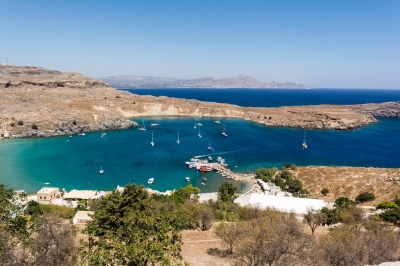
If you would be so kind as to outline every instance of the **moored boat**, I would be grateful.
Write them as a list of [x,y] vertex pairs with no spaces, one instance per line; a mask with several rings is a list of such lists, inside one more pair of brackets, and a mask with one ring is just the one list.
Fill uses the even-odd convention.
[[148,181],[148,184],[152,184],[154,182],[154,178],[150,178]]
[[103,174],[104,172],[103,168],[102,170],[102,165],[100,171],[99,169],[99,174]]
[[157,123],[151,123],[151,126],[154,127],[159,126],[159,124]]
[[187,177],[184,179],[188,182],[190,182],[190,178],[188,177]]

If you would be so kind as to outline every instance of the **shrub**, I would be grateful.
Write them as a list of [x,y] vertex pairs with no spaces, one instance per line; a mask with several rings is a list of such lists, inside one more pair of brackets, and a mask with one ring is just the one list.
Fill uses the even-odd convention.
[[121,98],[121,97],[117,95],[115,98]]
[[357,203],[362,203],[375,200],[375,196],[372,193],[368,192],[364,192],[360,194],[359,194],[355,199]]
[[385,202],[378,204],[376,208],[377,209],[395,209],[399,208],[398,205],[392,202]]
[[23,125],[24,124],[23,121],[19,120],[21,121],[18,121],[18,125]]
[[325,197],[329,192],[330,191],[326,188],[325,188],[321,190],[321,195],[322,193]]
[[12,123],[10,124],[12,128],[13,127],[15,126],[15,123]]
[[35,124],[33,124],[32,127],[32,129],[37,130],[38,128],[39,127]]
[[72,123],[74,125],[78,124],[77,123],[76,120],[73,120]]

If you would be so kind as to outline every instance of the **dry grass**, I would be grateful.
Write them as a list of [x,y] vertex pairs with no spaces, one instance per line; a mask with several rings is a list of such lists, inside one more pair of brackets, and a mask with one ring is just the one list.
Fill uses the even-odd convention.
[[[333,201],[338,197],[344,196],[354,200],[356,196],[363,192],[370,192],[374,194],[376,198],[376,200],[372,202],[368,202],[367,205],[375,205],[385,201],[389,201],[393,200],[396,194],[400,194],[400,182],[390,182],[386,181],[388,177],[396,178],[400,178],[400,169],[398,168],[342,167],[308,166],[310,167],[300,167],[293,173],[303,182],[303,186],[310,191],[310,197],[322,199],[326,201]],[[322,188],[326,188],[329,190],[329,194],[325,198],[321,193]]]

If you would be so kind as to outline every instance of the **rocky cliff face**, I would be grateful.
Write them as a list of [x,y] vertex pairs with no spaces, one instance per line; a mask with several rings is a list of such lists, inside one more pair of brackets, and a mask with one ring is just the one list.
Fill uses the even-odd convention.
[[326,105],[272,108],[260,108],[242,107],[233,105],[163,97],[143,96],[136,95],[114,89],[102,81],[86,77],[76,73],[65,73],[34,67],[0,66],[0,135],[8,137],[44,137],[60,135],[68,135],[82,132],[112,129],[122,129],[137,126],[135,122],[129,119],[136,116],[155,115],[163,115],[204,116],[220,118],[231,117],[244,119],[270,126],[305,128],[316,129],[333,129],[342,130],[358,128],[376,122],[371,114],[365,114],[351,106],[330,106]]

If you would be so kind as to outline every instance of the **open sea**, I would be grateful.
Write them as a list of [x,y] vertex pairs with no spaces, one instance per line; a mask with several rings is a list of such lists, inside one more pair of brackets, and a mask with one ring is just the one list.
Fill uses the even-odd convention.
[[[111,189],[131,183],[141,184],[162,191],[175,189],[188,185],[184,177],[190,177],[190,183],[200,188],[202,192],[215,192],[226,180],[213,172],[200,173],[188,168],[184,163],[195,155],[202,156],[223,157],[231,170],[237,172],[252,172],[261,167],[279,167],[288,162],[299,166],[314,165],[379,167],[400,168],[400,119],[392,118],[380,118],[378,123],[357,130],[347,131],[323,130],[307,130],[306,134],[308,149],[301,149],[305,131],[298,129],[267,127],[251,122],[235,119],[219,119],[222,124],[216,124],[213,118],[204,117],[196,122],[195,117],[137,117],[132,119],[140,124],[143,118],[147,131],[140,131],[136,128],[117,131],[107,131],[105,136],[101,137],[102,132],[93,132],[71,138],[67,136],[36,139],[20,139],[0,140],[0,182],[14,189],[24,189],[29,193],[34,193],[44,186],[52,186],[67,189]],[[144,95],[165,96],[235,104],[245,106],[275,107],[280,106],[326,104],[355,104],[400,101],[400,90],[366,90],[320,89],[307,90],[243,89],[128,89],[132,93]],[[239,189],[248,190],[247,183],[235,182]],[[152,185],[147,185],[147,180],[152,177],[156,178]],[[201,185],[204,175],[208,180],[206,186]],[[224,125],[228,137],[221,136]],[[159,123],[160,127],[151,127],[149,123]],[[155,147],[150,145],[153,131]],[[100,166],[104,171],[104,175],[99,174]],[[211,152],[206,148],[210,145],[214,148]],[[179,131],[180,145],[176,144]],[[203,125],[194,128],[195,122]],[[199,128],[202,138],[198,138]]]

